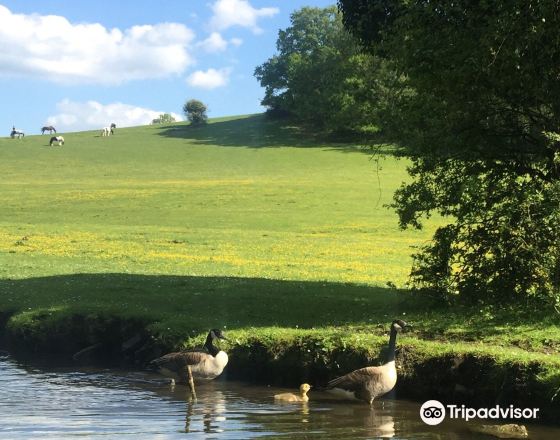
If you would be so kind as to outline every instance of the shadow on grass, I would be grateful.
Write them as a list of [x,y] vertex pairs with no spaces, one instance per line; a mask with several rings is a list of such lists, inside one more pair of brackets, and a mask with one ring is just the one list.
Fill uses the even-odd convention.
[[66,313],[103,313],[142,318],[167,324],[179,331],[203,330],[212,327],[240,328],[249,326],[314,327],[384,323],[422,304],[417,301],[412,301],[410,296],[392,289],[339,283],[273,280],[253,278],[134,275],[114,274],[89,274],[65,275],[16,280],[0,280],[0,311],[9,309],[15,312],[39,310],[62,310]]
[[[63,352],[75,356],[91,349],[100,350],[100,356],[119,359],[124,345],[136,338],[143,344],[140,354],[134,352],[134,361],[151,359],[174,347],[180,347],[186,338],[203,334],[211,328],[221,328],[257,334],[263,329],[262,342],[266,342],[269,334],[264,328],[274,328],[273,333],[281,341],[300,337],[289,330],[295,328],[325,330],[325,336],[335,327],[337,332],[385,335],[392,319],[401,318],[413,324],[413,336],[417,338],[458,343],[475,341],[484,344],[519,347],[526,350],[550,354],[560,349],[557,343],[559,318],[497,307],[490,313],[484,313],[477,307],[458,306],[450,307],[438,306],[426,298],[393,289],[341,283],[302,281],[288,281],[251,278],[110,274],[64,275],[17,280],[0,280],[0,345],[5,332],[8,347],[19,347],[32,353]],[[156,335],[157,344],[144,344],[151,336]],[[1,331],[9,319],[8,332]]]
[[212,327],[240,328],[277,326],[281,327],[318,328],[330,326],[348,326],[369,328],[384,327],[395,318],[400,317],[413,322],[418,333],[429,339],[473,339],[507,333],[517,325],[541,327],[544,316],[497,308],[490,313],[481,313],[478,307],[443,307],[435,304],[426,297],[395,289],[343,283],[304,281],[289,281],[253,278],[176,276],[109,273],[64,275],[15,280],[0,280],[0,313],[7,311],[18,313],[30,311],[69,314],[96,313],[143,319],[175,333],[200,332]]
[[212,122],[207,125],[195,127],[185,124],[162,127],[158,134],[165,137],[188,139],[190,143],[231,147],[259,148],[282,147],[307,148],[326,148],[346,152],[359,152],[371,154],[371,148],[360,148],[359,145],[363,145],[362,140],[350,135],[333,138],[326,134],[301,127],[287,120],[275,120],[263,114],[258,114],[242,118],[223,121]]

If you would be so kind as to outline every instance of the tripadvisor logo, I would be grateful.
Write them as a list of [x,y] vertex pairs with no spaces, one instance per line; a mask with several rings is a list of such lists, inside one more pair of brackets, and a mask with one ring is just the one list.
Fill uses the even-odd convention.
[[426,424],[431,425],[437,425],[441,423],[445,418],[446,412],[444,405],[440,402],[436,400],[429,400],[422,405],[420,409],[420,417]]
[[447,414],[450,419],[461,419],[468,421],[474,418],[485,419],[534,419],[538,418],[539,408],[517,408],[512,405],[505,407],[497,405],[491,408],[480,408],[478,409],[466,407],[465,405],[457,405],[449,404],[445,406],[440,402],[436,400],[428,400],[420,407],[420,416],[424,423],[431,425],[439,425],[445,418]]

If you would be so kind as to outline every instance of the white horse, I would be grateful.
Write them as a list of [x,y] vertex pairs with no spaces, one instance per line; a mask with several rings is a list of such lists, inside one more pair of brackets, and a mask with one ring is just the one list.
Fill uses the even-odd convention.
[[51,137],[49,146],[53,146],[53,144],[57,142],[59,146],[64,145],[64,137],[60,136],[53,136],[55,137]]
[[116,129],[116,125],[113,123],[108,127],[104,127],[101,131],[101,135],[102,137],[107,136],[114,134],[114,130]]
[[13,129],[10,134],[11,138],[15,138],[17,136],[18,139],[24,137],[25,135],[23,131],[13,128]]

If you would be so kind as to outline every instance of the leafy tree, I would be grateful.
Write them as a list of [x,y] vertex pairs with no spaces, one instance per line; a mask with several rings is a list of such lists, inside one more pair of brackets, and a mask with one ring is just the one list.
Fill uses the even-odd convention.
[[414,180],[397,190],[394,204],[402,227],[421,227],[422,218],[436,212],[449,222],[437,230],[430,245],[417,254],[412,276],[416,286],[434,289],[445,295],[460,294],[476,298],[509,301],[516,298],[537,298],[560,307],[560,82],[558,78],[560,53],[560,16],[558,2],[551,0],[472,1],[464,0],[339,0],[345,24],[372,52],[390,57],[394,67],[405,75],[407,92],[399,94],[383,120],[406,148],[403,153],[413,160],[409,171]]
[[291,14],[291,26],[284,30],[280,30],[277,42],[278,53],[255,69],[255,75],[265,89],[265,95],[261,103],[272,113],[293,115],[303,121],[336,130],[355,130],[372,123],[378,103],[382,101],[381,90],[378,86],[380,74],[376,71],[383,72],[383,67],[377,59],[368,54],[360,53],[356,39],[345,30],[340,15],[335,7],[321,8],[305,7]]
[[208,118],[206,113],[207,111],[207,106],[200,101],[195,99],[191,99],[184,104],[183,110],[187,118],[191,123],[193,125],[203,125],[207,123]]
[[152,120],[152,124],[167,124],[175,122],[175,119],[171,114],[167,113],[163,113],[165,114],[160,114],[158,118]]
[[175,119],[171,114],[167,113],[163,113],[165,114],[161,114],[159,118],[161,123],[166,124],[175,122]]

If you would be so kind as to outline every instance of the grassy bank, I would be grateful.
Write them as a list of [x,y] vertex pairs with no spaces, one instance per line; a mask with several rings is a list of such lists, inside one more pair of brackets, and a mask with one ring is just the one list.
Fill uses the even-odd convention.
[[[12,336],[48,351],[55,341],[73,351],[101,342],[113,333],[116,339],[134,336],[140,327],[166,347],[197,344],[209,327],[225,327],[233,339],[231,371],[233,375],[253,353],[261,353],[262,365],[291,365],[299,375],[312,374],[319,379],[377,360],[390,321],[397,316],[414,322],[414,330],[400,339],[404,384],[413,382],[437,363],[434,385],[448,377],[451,388],[458,383],[456,365],[494,365],[482,382],[496,384],[495,375],[523,371],[542,400],[550,401],[560,385],[560,321],[555,315],[505,308],[440,308],[403,290],[411,262],[411,247],[424,244],[435,227],[435,219],[422,231],[398,231],[395,213],[383,207],[406,176],[406,163],[386,154],[375,159],[355,145],[328,142],[316,134],[254,116],[211,121],[207,127],[194,129],[183,124],[120,129],[114,137],[104,138],[93,132],[67,133],[64,147],[48,148],[48,136],[31,136],[21,140],[0,139],[0,299],[0,311],[8,315],[7,328]],[[129,320],[139,325],[121,328],[118,320]]]
[[[200,346],[209,327],[224,327],[231,342],[222,344],[231,357],[226,373],[229,378],[256,381],[260,383],[295,386],[304,380],[318,386],[336,376],[366,365],[377,365],[382,361],[388,338],[387,329],[392,317],[399,316],[414,324],[414,330],[400,336],[397,360],[399,368],[398,396],[422,400],[434,398],[453,403],[469,403],[485,406],[499,404],[541,408],[542,420],[559,422],[560,363],[556,336],[558,328],[552,318],[538,320],[507,310],[496,311],[467,308],[439,309],[407,293],[372,287],[331,283],[273,281],[260,279],[170,277],[103,275],[62,276],[46,280],[37,279],[10,281],[12,294],[22,299],[40,296],[38,289],[47,282],[59,295],[44,299],[44,303],[15,312],[6,323],[10,348],[66,358],[93,347],[95,357],[84,357],[86,361],[108,356],[113,362],[125,359],[139,366],[169,350]],[[56,308],[51,304],[66,304]]]

